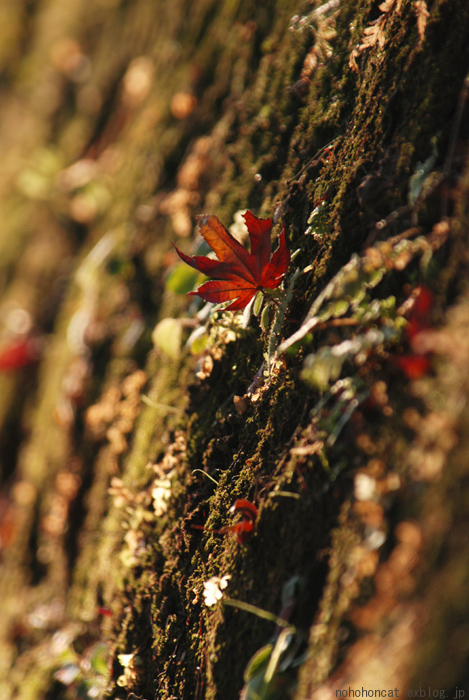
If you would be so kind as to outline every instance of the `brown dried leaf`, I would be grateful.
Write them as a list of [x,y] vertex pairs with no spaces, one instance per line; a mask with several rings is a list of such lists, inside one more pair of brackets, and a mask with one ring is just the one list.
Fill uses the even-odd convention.
[[359,49],[355,48],[356,49],[353,49],[350,55],[348,64],[350,68],[356,72],[357,73],[359,72],[358,65],[356,61],[356,59],[360,54],[361,53]]
[[318,65],[320,60],[319,51],[315,45],[308,53],[304,61],[303,66],[301,73],[301,78],[309,80],[314,71]]
[[379,10],[384,13],[389,13],[392,9],[395,2],[395,0],[385,0],[385,2],[384,2],[379,5]]
[[233,399],[234,405],[237,412],[240,415],[244,414],[248,409],[250,404],[250,400],[247,395],[239,396],[235,395]]
[[384,42],[384,36],[383,31],[381,26],[383,17],[378,19],[380,20],[377,20],[369,26],[365,28],[364,32],[365,36],[362,43],[359,48],[363,50],[364,49],[369,48],[373,46],[378,42],[381,47],[381,42],[385,43]]
[[420,42],[420,44],[424,41],[427,20],[430,15],[427,6],[426,0],[415,0],[414,5],[415,10],[417,17],[417,26]]
[[[401,10],[402,0],[385,0],[379,6],[380,11],[383,13],[380,17],[369,24],[364,30],[364,35],[361,44],[353,49],[349,58],[349,67],[358,73],[358,67],[356,59],[363,51],[378,44],[382,50],[386,42],[385,29],[386,23],[391,12],[395,12],[400,15]],[[425,4],[424,0],[421,1]]]

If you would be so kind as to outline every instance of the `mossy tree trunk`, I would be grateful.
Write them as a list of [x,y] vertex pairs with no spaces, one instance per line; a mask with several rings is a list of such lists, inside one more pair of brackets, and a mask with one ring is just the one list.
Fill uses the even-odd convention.
[[[347,697],[350,690],[386,690],[388,697],[404,697],[409,689],[460,690],[467,687],[469,548],[467,532],[469,430],[468,151],[469,6],[462,0],[411,0],[313,2],[228,0],[4,1],[0,33],[1,111],[0,361],[1,569],[0,689],[3,698],[238,698],[293,699]],[[239,315],[206,315],[180,291],[191,284],[170,243],[193,254],[196,213],[216,214],[227,227],[246,208],[284,227],[293,259],[284,281],[285,299],[243,325]],[[247,499],[258,508],[253,530],[238,538],[242,510],[231,508],[237,499]],[[204,596],[204,582],[228,576],[215,604]],[[263,649],[257,665],[244,672],[252,655]],[[185,343],[197,327],[200,337]]]

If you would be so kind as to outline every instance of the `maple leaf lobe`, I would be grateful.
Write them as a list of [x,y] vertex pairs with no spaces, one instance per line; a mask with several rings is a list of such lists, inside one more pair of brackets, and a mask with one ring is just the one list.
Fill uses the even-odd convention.
[[207,215],[197,216],[201,235],[210,246],[218,258],[214,259],[204,256],[189,256],[183,253],[175,246],[177,252],[183,261],[211,278],[189,295],[198,295],[206,301],[216,303],[231,301],[226,310],[240,310],[246,307],[257,292],[278,287],[288,267],[290,260],[290,254],[286,244],[284,229],[280,234],[278,247],[272,255],[270,236],[272,226],[272,219],[260,219],[248,211],[244,215],[251,244],[250,252],[234,238],[215,215]]

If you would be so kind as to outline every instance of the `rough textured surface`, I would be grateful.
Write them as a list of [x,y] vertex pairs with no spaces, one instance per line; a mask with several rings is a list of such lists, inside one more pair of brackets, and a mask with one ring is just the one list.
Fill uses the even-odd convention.
[[[250,658],[266,644],[264,664],[252,669],[244,698],[322,700],[353,689],[445,689],[467,687],[469,550],[467,532],[469,414],[466,404],[469,366],[467,98],[469,8],[463,0],[347,2],[248,1],[9,0],[0,11],[1,106],[0,237],[0,557],[0,690],[3,698],[237,698],[249,676],[243,677]],[[296,281],[285,301],[243,328],[239,318],[221,314],[209,320],[206,335],[187,348],[185,341],[200,322],[199,307],[184,294],[195,282],[185,276],[170,242],[193,255],[194,214],[216,214],[227,227],[246,208],[285,227],[290,252],[298,251],[284,282]],[[253,532],[241,542],[228,528],[241,520],[232,505],[246,498],[259,508]],[[230,575],[223,600],[207,607],[202,593],[209,577]],[[317,320],[300,341],[276,355],[280,343],[299,330],[307,314]],[[273,617],[289,618],[288,646],[274,664],[283,639]],[[432,302],[419,313],[419,288]],[[156,323],[172,318],[152,336]]]

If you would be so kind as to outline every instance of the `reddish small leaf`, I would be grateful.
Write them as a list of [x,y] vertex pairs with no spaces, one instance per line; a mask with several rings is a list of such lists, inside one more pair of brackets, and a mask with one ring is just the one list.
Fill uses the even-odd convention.
[[3,496],[0,496],[0,552],[2,549],[6,549],[15,541],[17,530],[17,525],[15,517],[15,511],[14,506],[9,499]]
[[254,528],[254,524],[258,514],[258,510],[254,504],[245,499],[237,499],[229,511],[234,513],[239,512],[243,513],[241,522],[235,524],[222,529],[222,532],[231,532],[236,534],[239,543],[243,544],[246,542]]
[[408,324],[405,330],[408,341],[411,343],[414,337],[423,330],[430,326],[430,316],[434,301],[433,293],[425,286],[420,286],[414,291],[418,294],[415,298],[414,304],[408,316]]
[[38,343],[35,338],[28,337],[12,343],[4,347],[0,351],[0,372],[7,372],[14,371],[23,367],[34,363],[38,361],[40,354]]
[[430,357],[426,354],[424,355],[410,354],[401,356],[395,358],[395,363],[405,374],[410,380],[418,379],[426,375],[429,371],[431,367],[431,362]]
[[197,217],[201,234],[215,253],[218,259],[214,260],[205,256],[189,256],[176,249],[182,260],[192,267],[212,278],[200,286],[197,291],[189,293],[200,296],[206,301],[216,303],[231,301],[227,309],[234,311],[245,308],[253,298],[257,292],[278,287],[288,267],[290,260],[290,254],[286,245],[284,229],[280,234],[279,246],[271,256],[270,235],[273,220],[257,218],[248,210],[244,216],[248,230],[251,243],[251,252],[247,251],[226,229],[215,215]]
[[113,617],[113,613],[108,607],[104,606],[98,606],[96,610],[98,614],[107,617]]
[[254,523],[249,520],[243,520],[236,524],[222,528],[219,532],[223,534],[229,533],[233,533],[237,535],[238,543],[243,544],[247,541],[251,533],[254,528]]
[[254,528],[255,521],[258,514],[258,510],[254,504],[245,499],[237,499],[230,509],[230,513],[234,513],[241,512],[242,516],[242,520],[236,524],[225,526],[217,530],[211,530],[201,525],[191,524],[192,528],[207,532],[211,532],[219,534],[227,534],[232,533],[237,535],[237,539],[240,544],[244,544],[246,542]]
[[245,499],[237,499],[234,504],[230,509],[230,512],[241,512],[244,519],[255,521],[258,515],[258,510],[254,504],[249,501]]

